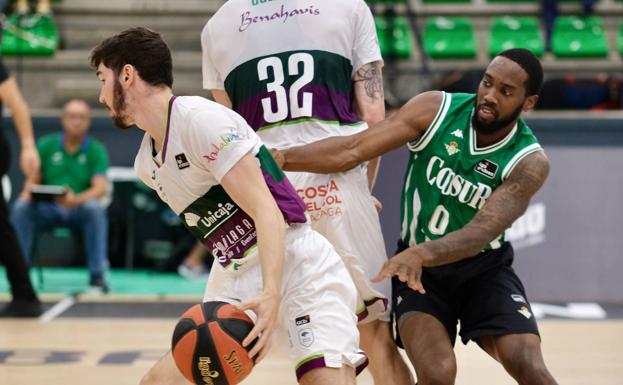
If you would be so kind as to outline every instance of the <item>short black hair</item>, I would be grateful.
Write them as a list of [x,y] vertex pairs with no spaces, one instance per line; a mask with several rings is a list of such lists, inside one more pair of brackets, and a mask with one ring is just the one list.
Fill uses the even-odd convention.
[[536,95],[540,93],[543,81],[543,70],[540,61],[530,50],[522,48],[511,48],[500,53],[496,56],[501,56],[513,61],[519,65],[528,75],[528,79],[526,83],[526,88],[527,96]]
[[118,76],[125,65],[129,64],[135,67],[143,80],[154,86],[167,86],[171,88],[173,83],[172,68],[172,59],[170,50],[160,34],[147,28],[141,27],[134,27],[125,30],[118,34],[104,40],[91,51],[90,62],[92,67],[97,68],[101,62]]

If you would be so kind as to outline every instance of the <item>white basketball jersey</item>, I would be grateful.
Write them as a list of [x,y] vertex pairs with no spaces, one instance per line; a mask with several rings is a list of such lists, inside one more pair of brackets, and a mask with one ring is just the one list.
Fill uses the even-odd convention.
[[254,251],[257,242],[255,226],[252,219],[233,201],[219,184],[228,171],[247,153],[256,157],[265,181],[284,217],[288,223],[306,223],[305,207],[293,188],[257,135],[238,114],[231,110],[201,97],[182,97],[172,97],[169,106],[166,128],[162,151],[156,155],[151,137],[146,132],[135,160],[136,173],[145,184],[155,190],[163,201],[167,203],[196,238],[201,241],[223,267],[236,271],[244,262],[244,258]]
[[374,23],[370,10],[363,0],[228,0],[208,22],[202,32],[203,70],[203,86],[207,89],[225,89],[232,102],[233,109],[243,117],[269,147],[283,148],[310,143],[329,136],[353,134],[366,128],[366,124],[359,119],[353,109],[353,95],[352,76],[361,66],[381,59]]

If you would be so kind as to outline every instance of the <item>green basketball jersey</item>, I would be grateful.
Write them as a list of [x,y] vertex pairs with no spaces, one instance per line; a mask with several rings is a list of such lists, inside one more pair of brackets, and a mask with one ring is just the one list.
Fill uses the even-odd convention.
[[[496,144],[481,148],[477,147],[475,131],[470,123],[475,107],[476,94],[443,93],[443,101],[433,122],[423,136],[416,142],[409,143],[410,156],[401,199],[401,239],[405,244],[412,245],[439,238],[449,233],[460,229],[470,221],[492,193],[508,176],[519,161],[530,153],[543,150],[531,130],[521,118],[507,136]],[[500,247],[504,240],[503,233],[484,248],[493,249]]]

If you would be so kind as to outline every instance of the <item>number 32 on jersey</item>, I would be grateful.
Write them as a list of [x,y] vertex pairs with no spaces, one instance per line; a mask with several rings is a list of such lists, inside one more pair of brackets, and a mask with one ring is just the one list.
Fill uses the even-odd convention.
[[[294,53],[287,58],[287,63],[282,63],[281,59],[277,57],[269,57],[259,60],[257,68],[260,81],[272,80],[267,83],[267,91],[274,94],[275,105],[274,106],[270,96],[261,100],[264,115],[264,120],[269,123],[273,123],[285,120],[290,115],[292,119],[303,117],[312,117],[313,94],[310,92],[303,92],[301,97],[298,96],[302,88],[313,80],[314,74],[314,64],[313,57],[307,53]],[[284,86],[286,72],[288,76],[299,76],[290,86],[288,95]]]

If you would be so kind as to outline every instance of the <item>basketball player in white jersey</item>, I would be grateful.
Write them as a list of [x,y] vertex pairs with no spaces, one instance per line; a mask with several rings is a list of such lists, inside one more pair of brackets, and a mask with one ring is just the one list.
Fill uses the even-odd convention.
[[[92,51],[91,62],[102,84],[99,99],[110,111],[116,125],[124,128],[135,125],[146,131],[135,161],[136,172],[180,217],[187,228],[205,245],[215,258],[203,301],[217,300],[240,304],[241,310],[252,310],[257,316],[255,326],[243,342],[244,347],[259,337],[249,355],[260,360],[266,355],[278,313],[287,326],[290,339],[290,354],[294,363],[299,384],[354,385],[356,373],[363,369],[368,360],[358,347],[359,336],[356,327],[356,289],[344,265],[328,241],[310,228],[304,204],[257,135],[238,114],[218,104],[197,96],[175,97],[172,92],[172,61],[169,49],[159,34],[144,28],[131,28],[103,41]],[[142,385],[166,385],[187,384],[168,352],[141,380]]]
[[[235,110],[243,117],[269,147],[283,149],[307,144],[332,136],[350,135],[361,131],[384,118],[384,102],[381,72],[383,65],[371,11],[363,0],[330,0],[284,1],[230,0],[223,5],[207,23],[201,34],[203,58],[203,86],[211,91],[216,101]],[[330,174],[287,173],[303,200],[312,219],[312,226],[332,243],[344,261],[357,287],[359,295],[357,308],[362,349],[370,356],[370,368],[376,384],[412,384],[410,374],[392,339],[389,324],[391,286],[389,280],[374,284],[369,281],[380,269],[387,258],[377,212],[370,192],[376,175],[378,159],[347,172]]]

